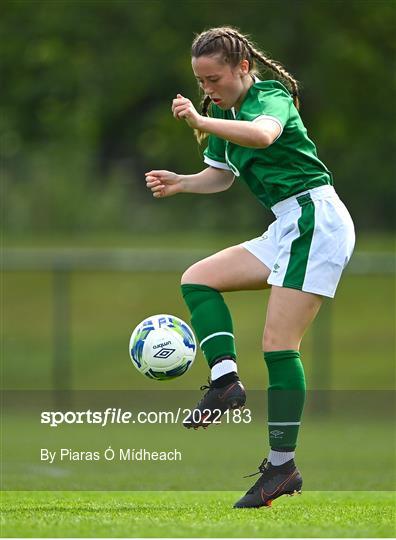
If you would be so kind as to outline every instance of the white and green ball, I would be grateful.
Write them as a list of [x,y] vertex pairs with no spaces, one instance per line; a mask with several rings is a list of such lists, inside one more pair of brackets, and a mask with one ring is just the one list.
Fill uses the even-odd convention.
[[169,380],[181,376],[192,366],[196,353],[196,341],[192,330],[184,321],[172,315],[161,314],[149,317],[142,321],[132,332],[129,345],[129,351],[132,362],[139,372],[152,379],[159,380]]

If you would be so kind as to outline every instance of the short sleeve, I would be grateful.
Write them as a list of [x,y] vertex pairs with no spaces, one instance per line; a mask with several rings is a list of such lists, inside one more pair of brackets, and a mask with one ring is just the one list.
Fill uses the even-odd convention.
[[230,169],[226,162],[225,153],[225,149],[226,141],[217,137],[213,135],[209,135],[208,140],[208,145],[204,152],[204,162],[209,165],[213,167],[227,170],[231,170]]
[[282,132],[290,116],[290,109],[292,102],[291,96],[282,89],[275,88],[270,90],[258,90],[255,99],[250,99],[245,108],[243,106],[239,116],[240,120],[252,121],[252,122],[267,118],[275,121],[280,127]]

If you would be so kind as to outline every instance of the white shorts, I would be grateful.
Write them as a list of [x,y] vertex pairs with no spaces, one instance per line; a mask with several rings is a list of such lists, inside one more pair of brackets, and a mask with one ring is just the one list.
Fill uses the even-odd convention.
[[355,242],[354,226],[348,211],[334,190],[333,186],[325,185],[306,191],[282,201],[271,207],[276,219],[262,236],[240,244],[254,255],[271,270],[268,280],[268,284],[296,289],[333,298],[342,273],[351,256]]

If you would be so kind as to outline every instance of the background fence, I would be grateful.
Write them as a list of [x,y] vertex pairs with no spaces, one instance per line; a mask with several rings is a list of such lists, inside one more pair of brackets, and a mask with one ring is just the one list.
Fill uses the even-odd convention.
[[[73,284],[77,284],[83,276],[90,281],[89,276],[95,276],[98,282],[94,289],[94,295],[108,295],[108,285],[101,283],[100,275],[105,275],[115,295],[121,275],[141,290],[143,308],[147,298],[155,296],[154,283],[160,289],[163,281],[164,299],[177,294],[179,276],[186,267],[209,254],[208,250],[198,249],[187,250],[177,249],[88,249],[84,248],[48,249],[30,249],[11,248],[3,250],[3,271],[8,275],[17,275],[21,273],[27,275],[38,274],[45,275],[49,285],[44,295],[51,296],[48,321],[51,329],[47,335],[52,344],[51,374],[49,384],[55,391],[73,389],[77,383],[73,368],[73,350],[79,347],[78,339],[72,339],[74,316],[79,310],[81,297],[73,294]],[[334,369],[334,324],[333,301],[326,301],[311,333],[310,353],[313,358],[310,375],[311,388],[327,388]],[[394,283],[395,257],[390,252],[357,252],[353,257],[346,271],[345,280],[360,277],[372,282],[374,289],[379,281],[385,280],[388,298],[391,304]],[[109,309],[106,322],[106,315],[92,340],[100,343],[107,333],[114,333],[110,321],[121,317]],[[124,299],[132,308],[129,315],[129,330],[143,318],[151,314],[147,309],[134,308],[133,290],[131,296]],[[29,289],[24,295],[29,307],[29,317],[41,319],[40,308],[35,299],[29,297]],[[389,371],[392,364],[392,345],[390,345],[389,357],[377,363]],[[12,349],[4,360],[8,363],[21,363],[21,357],[12,353]],[[357,321],[363,315],[358,303],[366,300],[357,298],[353,315]],[[164,307],[164,300],[159,301],[157,305],[151,298],[150,302],[156,313]],[[18,386],[18,380],[13,374],[6,383]],[[359,338],[353,334],[353,324],[350,339],[357,341],[357,354],[359,354]],[[372,312],[373,320],[381,319],[378,313]],[[123,339],[126,348],[129,336],[124,334]],[[242,307],[237,303],[234,308],[238,314]],[[25,350],[23,354],[25,360],[29,358],[29,351]],[[169,301],[169,312],[174,308],[174,302]],[[96,370],[100,370],[100,357]],[[257,328],[263,323],[257,320]],[[259,309],[264,317],[263,306]],[[138,373],[137,385],[141,382]],[[10,283],[11,288],[19,285]],[[376,340],[375,331],[371,337]],[[253,332],[248,328],[249,336]],[[21,333],[19,339],[25,339]],[[91,313],[90,319],[96,315]],[[115,382],[120,378],[115,376]],[[33,348],[35,339],[33,335]],[[136,375],[132,369],[131,374]]]

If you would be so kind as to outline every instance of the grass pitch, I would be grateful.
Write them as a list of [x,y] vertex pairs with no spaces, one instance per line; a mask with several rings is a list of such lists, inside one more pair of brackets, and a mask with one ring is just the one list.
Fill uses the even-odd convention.
[[302,496],[281,498],[274,502],[272,508],[244,510],[234,510],[231,505],[241,496],[241,492],[5,492],[2,496],[3,510],[1,533],[2,537],[353,537],[392,537],[396,534],[394,494],[390,492],[366,492],[303,492]]
[[[140,492],[10,491],[2,493],[1,537],[320,537],[396,537],[395,516],[395,495],[389,491],[304,491],[301,497],[283,497],[275,501],[271,509],[235,510],[231,506],[244,492],[144,491]],[[126,348],[131,328],[148,314],[163,310],[187,317],[178,288],[180,274],[145,275],[95,272],[73,275],[71,291],[72,341],[71,362],[74,388],[110,389],[153,388],[130,365]],[[392,276],[375,276],[375,288],[372,276],[347,276],[343,278],[334,307],[331,332],[333,351],[330,379],[319,385],[314,385],[311,372],[317,360],[311,352],[312,337],[309,332],[304,341],[304,361],[311,388],[354,389],[393,389],[394,311],[390,298],[395,285]],[[52,388],[53,320],[52,277],[50,273],[10,272],[4,279],[4,309],[7,314],[3,352],[7,361],[4,374],[6,387],[23,389]],[[304,429],[301,434],[305,447],[316,450],[305,457],[309,468],[301,463],[306,485],[325,486],[336,454],[327,462],[323,449],[334,453],[333,440],[349,449],[360,448],[358,470],[353,471],[345,456],[356,461],[353,452],[338,453],[339,462],[334,469],[334,488],[351,487],[351,477],[366,489],[390,467],[379,452],[392,449],[378,446],[378,431],[364,432],[363,444],[355,423],[352,428],[338,430],[336,438],[322,427],[322,431]],[[244,381],[253,389],[266,387],[266,375],[260,351],[260,336],[267,296],[250,292],[230,295],[231,308],[234,315]],[[76,239],[28,238],[6,242],[9,246],[58,245],[147,247],[164,246],[164,238],[157,234],[151,240],[142,236],[131,239],[129,234],[122,240],[113,238],[81,239],[80,233]],[[170,237],[173,246],[202,247],[215,250],[247,238],[204,238],[201,230],[196,236]],[[394,237],[381,238],[375,235],[363,242],[361,234],[358,238],[357,251],[394,251]],[[189,375],[178,382],[178,388],[195,388],[206,379],[206,367],[201,357]],[[255,448],[262,444],[260,432],[249,442]],[[19,430],[24,439],[33,442],[29,431]],[[386,431],[384,438],[389,436],[388,426],[380,424],[377,429]],[[323,440],[320,453],[313,443]],[[190,487],[199,488],[198,481]],[[24,361],[29,350],[29,362]],[[309,481],[309,469],[314,478]]]

